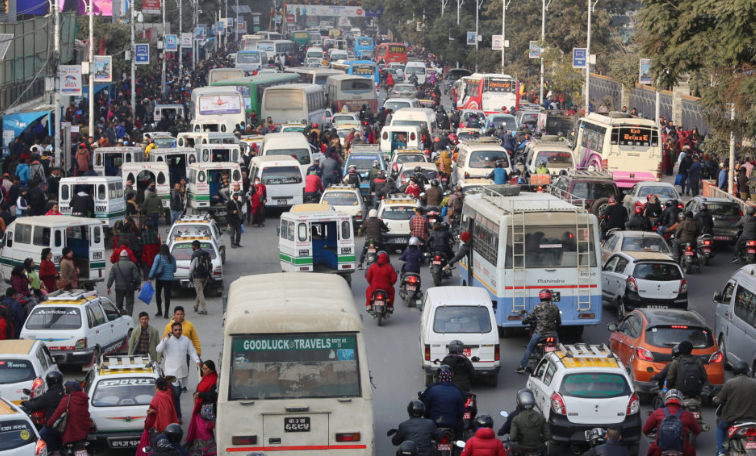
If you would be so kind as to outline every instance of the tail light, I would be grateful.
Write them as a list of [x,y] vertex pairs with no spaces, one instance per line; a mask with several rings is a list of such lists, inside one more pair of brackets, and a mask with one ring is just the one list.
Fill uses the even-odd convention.
[[684,205],[681,203],[679,203],[678,206],[679,209],[684,209]]
[[417,283],[417,279],[418,280],[416,276],[409,276],[407,279],[408,282],[413,284]]
[[687,285],[687,281],[684,279],[682,279],[681,282],[679,290],[679,294],[687,293],[687,289],[688,289]]
[[644,361],[648,361],[653,362],[654,360],[652,353],[647,349],[642,347],[637,347],[636,350],[636,357]]
[[560,394],[555,392],[551,397],[551,408],[553,412],[557,414],[566,416],[566,409],[563,398]]
[[465,408],[469,408],[475,405],[474,404],[472,397],[469,397],[466,399]]
[[629,277],[626,282],[626,285],[628,289],[633,292],[638,292],[638,288],[637,283],[633,277]]
[[352,433],[337,433],[336,436],[336,441],[339,442],[356,442],[360,441],[361,435],[359,432],[354,432]]
[[603,161],[602,159],[602,167],[603,169],[607,169],[608,167],[608,159],[604,159]]
[[748,240],[750,241],[747,241],[747,245],[750,247],[756,247],[756,241],[752,240]]
[[662,166],[661,161],[657,167],[657,171],[656,176],[657,181],[661,179],[662,173]]
[[384,295],[382,294],[378,294],[376,297],[377,300],[384,300]]
[[43,439],[38,439],[36,445],[35,452],[35,456],[47,456],[47,448],[46,444]]
[[639,395],[638,397],[637,393],[633,393],[630,398],[627,409],[626,414],[627,416],[632,415],[633,415],[639,412],[640,408]]
[[449,435],[445,433],[442,437],[439,443],[442,444],[451,444]]
[[431,350],[429,344],[425,344],[424,354],[425,358],[426,361],[430,361]]
[[712,242],[713,241],[706,239],[708,240],[704,240],[704,245],[707,246],[711,246]]
[[41,378],[37,377],[34,381],[31,388],[31,398],[36,397],[42,394],[43,392],[44,382]]
[[756,428],[752,427],[742,427],[737,430],[739,436],[744,437],[752,437],[750,438],[756,437]]
[[720,363],[723,361],[723,354],[721,351],[717,351],[710,356],[709,360],[709,364],[713,364]]
[[357,214],[356,218],[357,216],[357,218],[361,218],[363,214],[362,215],[362,211],[358,211]]
[[743,217],[744,214],[743,214],[742,210],[739,210],[739,217]]
[[687,247],[686,245],[686,251],[692,251],[692,246],[688,245]]
[[251,436],[232,436],[232,445],[236,446],[241,445],[253,445],[257,444],[257,438],[256,434]]
[[[82,339],[78,339],[75,344],[75,349],[86,349],[87,347],[87,342],[86,338],[80,338]],[[95,360],[98,361],[100,360]]]
[[435,258],[436,261],[440,261],[440,256],[438,255],[436,255]]
[[546,344],[554,344],[555,342],[555,338],[550,336],[546,338],[545,341]]
[[213,274],[216,277],[222,277],[222,268],[219,266],[214,269]]

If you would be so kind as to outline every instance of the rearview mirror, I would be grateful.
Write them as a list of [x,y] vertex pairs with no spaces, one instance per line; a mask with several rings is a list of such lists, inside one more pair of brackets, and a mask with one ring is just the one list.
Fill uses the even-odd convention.
[[607,329],[610,331],[614,332],[618,330],[617,324],[615,323],[611,323],[607,325]]
[[713,301],[716,303],[721,303],[722,301],[722,293],[720,292],[714,292],[713,297]]
[[507,411],[500,411],[500,415],[504,418],[508,418],[508,416],[509,416]]

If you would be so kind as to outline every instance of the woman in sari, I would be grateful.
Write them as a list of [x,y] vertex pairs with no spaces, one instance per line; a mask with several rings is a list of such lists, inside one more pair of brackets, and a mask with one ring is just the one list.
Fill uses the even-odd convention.
[[[191,454],[215,455],[216,451],[213,432],[215,425],[214,419],[215,415],[215,406],[217,399],[217,374],[214,362],[209,360],[203,362],[202,369],[202,379],[198,386],[194,396],[195,402],[187,435],[186,445],[190,450]],[[206,413],[212,407],[212,417]],[[203,406],[206,410],[204,418],[202,412]]]
[[50,292],[55,291],[55,283],[56,279],[59,275],[57,268],[52,260],[53,256],[50,248],[44,248],[42,251],[40,267],[39,272],[39,276],[45,286],[46,290]]
[[173,392],[168,386],[168,382],[165,377],[161,377],[156,380],[155,387],[155,395],[151,401],[147,413],[147,417],[145,421],[145,430],[149,431],[152,429],[156,430],[151,434],[157,434],[162,433],[169,424],[180,422],[175,409]]

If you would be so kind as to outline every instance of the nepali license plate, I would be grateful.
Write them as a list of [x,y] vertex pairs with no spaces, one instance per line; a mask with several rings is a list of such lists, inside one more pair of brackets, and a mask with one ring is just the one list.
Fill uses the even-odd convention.
[[545,346],[544,349],[544,351],[548,353],[548,352],[552,352],[556,351],[556,347],[554,346]]
[[286,199],[276,199],[277,204],[280,205],[284,205],[288,204],[288,200]]
[[747,252],[749,254],[756,254],[756,249],[748,249]]
[[433,263],[435,265],[440,265],[441,263],[441,261],[434,260]]
[[370,248],[369,250],[368,248],[368,253],[370,254],[374,254],[376,253],[376,249]]
[[465,412],[463,416],[463,419],[467,420],[471,419],[471,413],[469,412]]
[[756,442],[752,442],[748,441],[750,442],[745,442],[744,448],[748,450],[752,449],[756,449]]
[[374,304],[377,306],[383,306],[385,305],[385,301],[381,300],[376,300]]
[[108,439],[107,443],[108,443],[109,448],[134,448],[138,447],[139,443],[139,439]]
[[310,417],[284,417],[284,432],[310,432]]
[[406,287],[407,291],[416,291],[416,286],[412,285],[407,285]]
[[693,256],[694,254],[694,252],[690,251],[686,251],[685,254],[687,256]]
[[668,309],[668,306],[666,305],[648,305],[644,307],[655,309]]
[[193,288],[194,286],[193,282],[189,280],[181,280],[180,283],[182,288]]
[[700,419],[700,415],[701,416],[699,411],[693,411],[692,413],[694,417],[694,418],[699,419]]
[[406,238],[398,238],[394,241],[399,244],[404,244],[408,243],[408,239]]
[[463,348],[463,353],[466,357],[470,358],[472,356],[471,349],[472,348]]
[[[74,455],[77,456],[88,456],[87,450],[85,449],[79,449],[75,451]],[[137,444],[138,446],[138,443]]]
[[728,240],[731,238],[728,236],[713,236],[713,239],[716,240]]
[[451,451],[452,447],[451,444],[438,444],[437,447],[437,451]]

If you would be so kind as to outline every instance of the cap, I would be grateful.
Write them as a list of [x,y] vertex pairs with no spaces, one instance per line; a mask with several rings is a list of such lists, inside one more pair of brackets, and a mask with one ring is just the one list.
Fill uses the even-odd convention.
[[123,258],[128,258],[128,252],[126,250],[122,250],[120,253],[120,257]]

